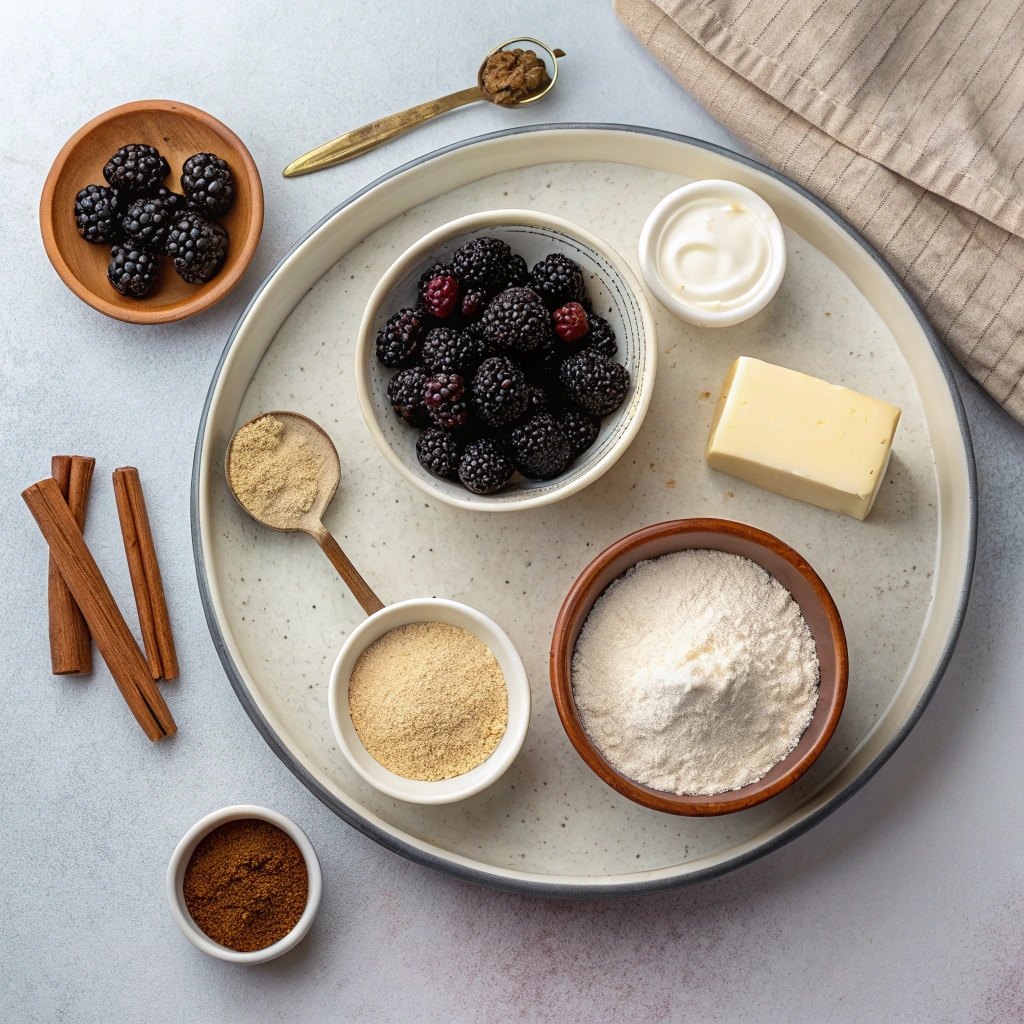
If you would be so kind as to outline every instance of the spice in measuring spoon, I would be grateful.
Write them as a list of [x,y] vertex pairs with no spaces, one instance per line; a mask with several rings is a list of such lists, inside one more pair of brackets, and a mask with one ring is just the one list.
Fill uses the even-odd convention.
[[494,103],[503,106],[514,106],[527,97],[548,86],[551,80],[544,61],[534,51],[517,48],[512,50],[500,50],[490,55],[485,61],[480,73],[480,79],[483,87]]
[[311,510],[317,496],[319,479],[322,474],[323,454],[312,447],[309,438],[296,431],[286,431],[286,423],[282,418],[268,414],[246,424],[237,432],[231,448],[231,480],[240,503],[269,524],[288,523]]
[[327,433],[317,424],[301,414],[280,411],[260,415],[238,429],[227,447],[225,469],[228,485],[239,504],[257,522],[277,530],[305,532],[316,540],[368,615],[383,608],[383,604],[366,583],[321,520],[338,487],[341,470],[337,451]]

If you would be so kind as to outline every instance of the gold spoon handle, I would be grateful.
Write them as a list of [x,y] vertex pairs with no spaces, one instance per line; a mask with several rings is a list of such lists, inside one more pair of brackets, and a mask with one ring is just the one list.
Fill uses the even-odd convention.
[[318,524],[320,528],[309,531],[341,576],[353,595],[369,616],[385,607],[359,573],[330,533],[322,524]]
[[463,105],[480,101],[487,98],[478,86],[474,86],[388,116],[346,133],[333,140],[310,151],[289,164],[282,173],[286,177],[294,177],[310,173],[351,159],[438,115]]

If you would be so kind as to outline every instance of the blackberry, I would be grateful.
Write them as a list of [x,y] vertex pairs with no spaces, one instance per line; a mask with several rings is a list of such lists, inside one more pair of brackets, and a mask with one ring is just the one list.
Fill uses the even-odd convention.
[[161,200],[166,208],[171,211],[174,215],[185,212],[186,208],[186,200],[184,196],[171,190],[165,186],[159,186],[152,195]]
[[222,227],[206,220],[197,214],[189,211],[174,217],[167,237],[166,252],[172,259],[175,269],[183,279],[192,284],[200,284],[211,280],[222,267],[227,255],[229,241],[227,233]]
[[573,458],[572,447],[560,423],[554,416],[545,413],[534,417],[511,431],[510,446],[513,463],[524,476],[534,479],[547,480],[557,476],[567,469]]
[[561,417],[561,425],[575,457],[590,448],[596,440],[600,431],[600,418],[580,410],[570,409],[563,413]]
[[430,281],[438,277],[455,277],[452,265],[436,261],[421,274],[418,285],[418,292],[422,303],[425,290]]
[[166,244],[170,226],[174,215],[160,197],[137,197],[129,205],[122,219],[122,225],[125,236],[129,243],[156,253],[166,252]]
[[219,218],[228,212],[234,200],[235,188],[231,172],[226,161],[211,153],[197,153],[186,160],[183,166],[180,181],[183,192],[191,209],[209,218]]
[[130,245],[114,245],[111,250],[111,256],[108,267],[107,276],[113,287],[121,294],[128,297],[139,298],[145,297],[153,288],[159,273],[159,257],[140,248]]
[[488,292],[480,288],[472,288],[463,294],[460,304],[460,312],[464,318],[470,318],[474,317],[482,311],[487,302]]
[[465,386],[462,377],[453,373],[439,373],[425,379],[424,388],[424,399],[427,412],[431,420],[436,426],[451,429],[465,425],[468,416],[467,405],[464,400]]
[[595,349],[605,356],[611,358],[616,355],[618,347],[614,330],[605,318],[596,313],[591,312],[587,315],[589,329],[583,340],[586,347]]
[[130,144],[119,149],[108,161],[103,169],[103,174],[108,183],[126,196],[133,195],[152,194],[171,172],[168,163],[155,147],[143,144]]
[[588,333],[588,318],[582,306],[577,302],[569,302],[555,310],[552,314],[555,332],[559,338],[566,342],[575,342]]
[[432,474],[442,478],[457,479],[462,447],[457,435],[450,431],[435,427],[430,427],[422,432],[416,443],[416,452],[419,463]]
[[397,415],[413,426],[425,426],[429,419],[424,398],[424,386],[429,374],[423,366],[414,366],[400,371],[392,377],[387,388],[387,395]]
[[422,361],[429,370],[436,373],[455,373],[468,380],[490,352],[488,346],[476,332],[469,330],[458,330],[447,327],[438,327],[429,331],[423,343],[421,353]]
[[537,295],[531,288],[508,288],[496,296],[487,307],[481,319],[481,327],[487,341],[497,348],[525,353],[536,349],[548,336],[549,330],[547,309]]
[[509,270],[504,287],[528,287],[530,284],[530,274],[528,266],[524,258],[518,254],[514,254],[511,258],[509,265]]
[[471,442],[467,446],[460,460],[458,472],[459,479],[467,489],[478,494],[489,494],[500,490],[513,476],[515,468],[504,445],[496,439],[484,437]]
[[507,279],[512,255],[510,247],[504,242],[498,239],[487,237],[476,237],[458,248],[453,255],[452,262],[454,275],[467,292],[481,291],[489,297],[498,291]]
[[561,366],[560,378],[569,398],[584,410],[596,416],[604,416],[618,408],[624,400],[630,384],[630,376],[625,367],[612,361],[593,349],[585,349],[569,357]]
[[74,206],[74,213],[79,233],[86,241],[98,244],[114,242],[121,237],[121,200],[117,190],[109,187],[90,184],[78,192]]
[[526,413],[530,399],[529,386],[523,370],[510,359],[504,356],[495,356],[484,360],[473,379],[471,389],[473,404],[482,421],[493,428],[500,428],[514,423]]
[[540,296],[549,310],[554,310],[570,302],[582,302],[585,297],[585,284],[582,272],[577,264],[561,253],[552,253],[534,266],[531,272],[532,287]]
[[427,319],[424,310],[417,308],[405,308],[392,315],[378,333],[376,340],[376,356],[383,365],[393,368],[408,366],[413,360],[426,333]]

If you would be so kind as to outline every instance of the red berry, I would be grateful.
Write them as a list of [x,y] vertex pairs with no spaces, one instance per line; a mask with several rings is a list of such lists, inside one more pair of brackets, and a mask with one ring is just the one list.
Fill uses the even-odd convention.
[[555,310],[552,315],[554,320],[555,331],[562,340],[569,342],[576,341],[587,333],[589,327],[586,312],[578,302],[570,302]]
[[438,276],[430,280],[426,285],[423,292],[423,299],[425,307],[436,317],[442,319],[448,317],[455,307],[458,299],[458,281],[452,276]]

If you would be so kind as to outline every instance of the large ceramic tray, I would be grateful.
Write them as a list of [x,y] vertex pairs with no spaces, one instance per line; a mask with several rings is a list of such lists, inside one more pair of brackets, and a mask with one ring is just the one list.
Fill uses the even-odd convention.
[[[586,125],[542,127],[495,134],[435,153],[384,177],[331,213],[291,250],[255,294],[230,338],[212,383],[197,442],[192,501],[195,559],[209,626],[231,683],[260,732],[291,770],[338,815],[391,850],[459,877],[517,891],[563,896],[621,895],[669,888],[717,875],[767,852],[811,827],[858,789],[899,745],[926,705],[949,658],[967,600],[974,555],[975,495],[973,460],[962,408],[940,346],[885,264],[834,214],[790,182],[755,163],[693,140],[640,129]],[[426,499],[384,461],[360,418],[353,377],[353,345],[365,301],[384,270],[415,239],[449,219],[479,210],[512,207],[546,210],[588,227],[636,266],[638,232],[658,199],[690,179],[729,177],[758,191],[786,225],[790,264],[780,292],[768,309],[741,326],[714,331],[688,327],[654,304],[661,358],[657,386],[644,427],[615,468],[583,492],[550,507],[500,516],[469,512]],[[575,754],[558,721],[548,683],[548,648],[558,607],[578,572],[605,545],[645,524],[694,515],[736,519],[769,530],[804,554],[830,587],[847,628],[851,668],[848,698],[837,732],[819,761],[793,788],[752,810],[716,819],[679,818],[644,809],[608,789]],[[325,520],[383,601],[430,595],[466,602],[500,622],[523,656],[535,699],[530,732],[517,762],[493,788],[461,804],[430,808],[399,803],[371,789],[348,767],[335,745],[327,713],[329,666],[362,612],[309,538],[263,530],[243,515],[227,493],[222,456],[234,427],[263,409],[290,408],[315,418],[331,433],[342,458],[342,483]],[[701,451],[725,369],[739,353],[769,359],[886,399],[904,409],[887,478],[870,518],[863,523],[776,496],[708,469]]]

